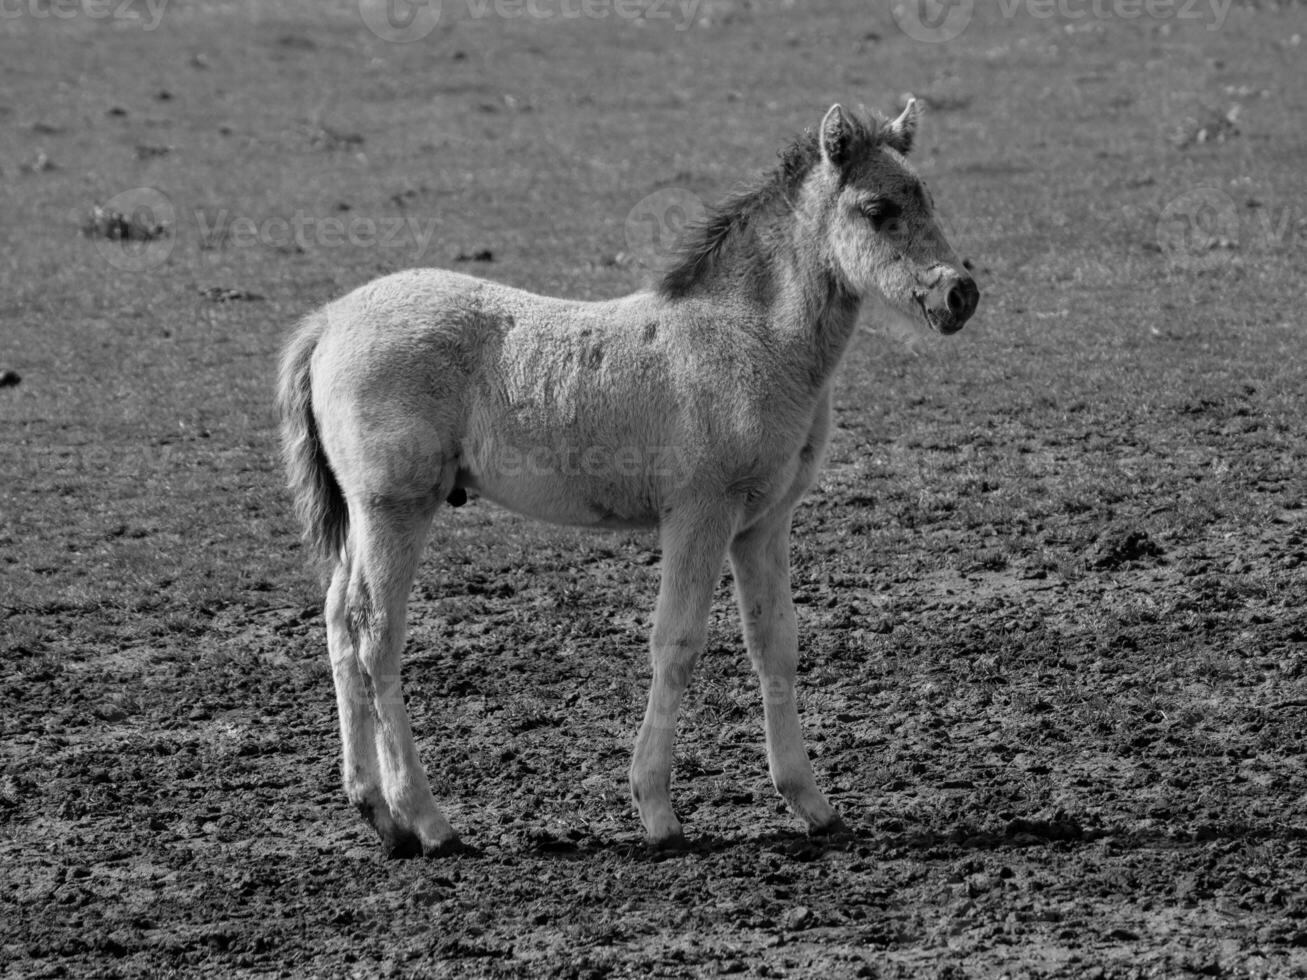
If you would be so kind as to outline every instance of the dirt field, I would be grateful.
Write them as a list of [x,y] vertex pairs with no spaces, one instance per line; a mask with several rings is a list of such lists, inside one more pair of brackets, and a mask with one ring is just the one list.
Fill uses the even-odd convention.
[[[694,2],[687,5],[446,0],[396,28],[425,36],[395,44],[373,5],[289,3],[31,3],[0,12],[0,281],[0,973],[6,976],[883,977],[1283,977],[1307,975],[1307,426],[1302,285],[1307,269],[1307,9],[1297,3],[1018,2],[954,3],[935,27],[911,19],[915,4]],[[693,848],[669,859],[647,855],[625,785],[630,747],[643,709],[656,539],[536,526],[480,502],[441,515],[414,597],[405,689],[420,747],[447,813],[476,853],[437,861],[387,862],[340,790],[334,704],[319,601],[282,488],[270,391],[281,336],[307,310],[380,273],[422,264],[458,268],[547,293],[611,297],[647,282],[683,217],[773,161],[776,150],[838,100],[893,109],[908,90],[931,105],[916,159],[984,293],[979,315],[957,338],[927,340],[869,321],[837,385],[837,430],[826,474],[795,527],[795,580],[803,640],[801,706],[818,776],[855,830],[851,840],[809,842],[769,786],[757,698],[724,573],[707,651],[682,719],[673,792]]]

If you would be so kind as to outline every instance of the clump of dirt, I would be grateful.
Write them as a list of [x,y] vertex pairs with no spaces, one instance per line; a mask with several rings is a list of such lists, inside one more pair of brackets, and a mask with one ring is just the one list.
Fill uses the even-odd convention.
[[1008,822],[1004,830],[1004,836],[1017,843],[1028,843],[1032,844],[1050,841],[1069,841],[1080,840],[1085,837],[1085,831],[1078,819],[1060,811],[1050,819],[1038,819],[1016,818]]
[[1096,570],[1112,570],[1131,563],[1158,559],[1164,556],[1164,550],[1143,530],[1127,528],[1112,528],[1100,535],[1092,548],[1088,561],[1089,568]]
[[87,221],[83,224],[82,233],[88,237],[97,237],[118,241],[150,241],[167,236],[170,232],[165,224],[151,221],[138,214],[127,215],[116,209],[97,205],[93,207]]
[[1239,137],[1241,131],[1236,123],[1242,106],[1234,105],[1228,112],[1222,113],[1218,110],[1212,109],[1204,110],[1199,116],[1185,119],[1171,134],[1171,142],[1178,149],[1184,150],[1199,145],[1210,143],[1223,143]]
[[201,287],[198,291],[200,296],[212,302],[218,303],[235,302],[257,302],[266,299],[263,295],[244,289],[218,286]]
[[36,174],[48,172],[60,169],[43,150],[38,150],[30,160],[20,163],[18,168],[21,173]]
[[362,146],[365,142],[365,137],[359,133],[340,130],[324,124],[310,133],[309,142],[312,147],[330,152],[343,150],[356,149]]

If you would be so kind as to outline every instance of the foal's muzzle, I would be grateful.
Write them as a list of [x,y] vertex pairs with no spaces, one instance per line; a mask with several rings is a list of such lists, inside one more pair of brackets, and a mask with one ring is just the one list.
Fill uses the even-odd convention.
[[941,278],[922,300],[923,309],[931,326],[943,334],[951,334],[961,329],[974,313],[978,305],[980,294],[973,278],[967,275],[948,275]]

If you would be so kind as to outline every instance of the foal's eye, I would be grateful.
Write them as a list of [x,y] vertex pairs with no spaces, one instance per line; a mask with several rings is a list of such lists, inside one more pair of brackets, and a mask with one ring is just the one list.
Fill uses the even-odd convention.
[[874,229],[878,232],[896,233],[899,227],[900,210],[893,202],[883,201],[877,201],[862,205],[861,214],[870,221]]

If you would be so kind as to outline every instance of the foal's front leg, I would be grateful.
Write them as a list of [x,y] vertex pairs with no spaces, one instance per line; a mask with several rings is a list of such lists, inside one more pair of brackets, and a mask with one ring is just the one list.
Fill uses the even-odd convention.
[[780,518],[750,529],[732,541],[730,552],[747,648],[762,689],[768,763],[773,782],[792,810],[806,822],[812,834],[842,833],[846,826],[817,786],[812,767],[804,745],[797,707],[795,684],[798,658],[797,625],[790,583],[789,552],[790,513],[783,514]]
[[708,614],[714,589],[720,577],[723,557],[731,534],[730,514],[703,514],[691,519],[679,515],[662,527],[661,579],[651,641],[653,675],[646,712],[637,737],[630,774],[632,795],[651,847],[672,850],[684,846],[683,831],[670,802],[670,779],[675,731],[682,697],[705,644]]

